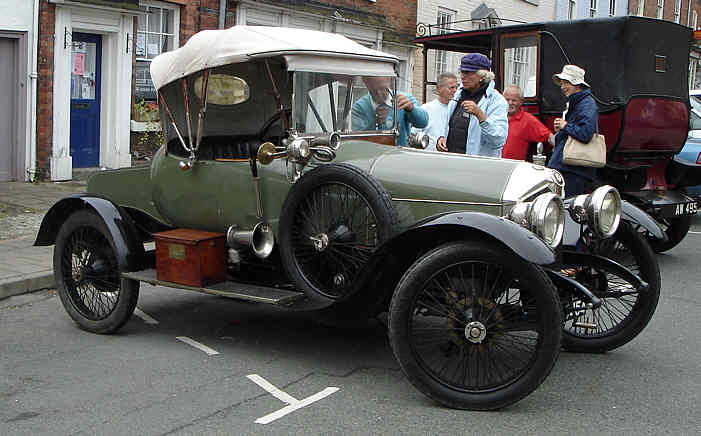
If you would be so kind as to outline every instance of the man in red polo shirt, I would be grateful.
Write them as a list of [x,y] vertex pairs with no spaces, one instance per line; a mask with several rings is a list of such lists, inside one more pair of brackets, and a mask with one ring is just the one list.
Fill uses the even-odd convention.
[[530,142],[544,142],[548,141],[552,143],[553,135],[548,128],[543,125],[536,117],[525,111],[521,107],[523,100],[521,89],[516,85],[509,85],[505,90],[503,95],[508,104],[508,136],[502,151],[502,158],[525,160],[527,155]]

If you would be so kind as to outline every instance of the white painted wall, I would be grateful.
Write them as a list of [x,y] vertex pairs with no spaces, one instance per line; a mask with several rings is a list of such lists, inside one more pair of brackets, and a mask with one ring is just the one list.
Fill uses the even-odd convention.
[[11,0],[0,0],[0,30],[13,31],[30,31],[32,27],[33,15],[33,2],[29,0],[9,1]]
[[[590,0],[576,0],[576,19],[589,18],[590,16]],[[564,20],[568,19],[568,10],[569,4],[568,0],[557,0],[556,11],[556,19],[560,20]],[[598,0],[597,11],[595,17],[609,17],[610,0]],[[628,0],[616,0],[614,16],[622,16],[628,14]]]

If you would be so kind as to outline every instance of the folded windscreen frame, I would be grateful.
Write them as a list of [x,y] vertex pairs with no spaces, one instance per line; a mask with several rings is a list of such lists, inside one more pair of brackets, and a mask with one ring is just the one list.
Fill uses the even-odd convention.
[[[270,58],[254,60],[247,62],[221,66],[198,72],[179,80],[168,83],[158,91],[162,114],[164,138],[168,146],[167,151],[185,157],[189,156],[190,135],[188,133],[188,118],[189,118],[195,150],[215,138],[248,137],[252,138],[257,136],[267,120],[279,112],[280,105],[287,109],[291,107],[292,81],[291,74],[286,71],[284,58],[278,56]],[[271,83],[271,77],[275,82],[279,95],[279,104]],[[269,62],[270,74],[265,64]],[[187,100],[184,96],[187,89]]]

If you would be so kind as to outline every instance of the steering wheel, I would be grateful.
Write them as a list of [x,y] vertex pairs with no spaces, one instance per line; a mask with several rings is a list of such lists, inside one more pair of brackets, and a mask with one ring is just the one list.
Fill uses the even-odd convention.
[[[291,118],[291,109],[288,109],[279,110],[268,119],[260,130],[257,136],[264,142],[273,139],[280,141],[284,135],[286,130],[282,124],[282,112],[284,111],[289,121]],[[276,126],[279,131],[276,131]]]

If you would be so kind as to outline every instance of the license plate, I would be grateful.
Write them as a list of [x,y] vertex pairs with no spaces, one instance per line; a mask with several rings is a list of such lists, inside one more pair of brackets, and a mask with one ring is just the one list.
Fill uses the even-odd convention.
[[689,202],[676,204],[667,206],[664,211],[663,215],[671,216],[675,216],[692,215],[697,213],[698,207],[697,203],[694,201]]

